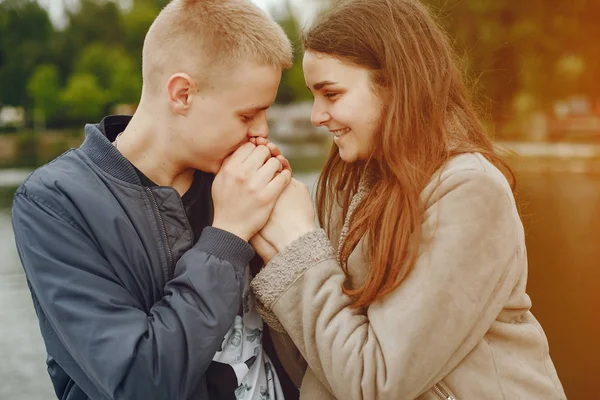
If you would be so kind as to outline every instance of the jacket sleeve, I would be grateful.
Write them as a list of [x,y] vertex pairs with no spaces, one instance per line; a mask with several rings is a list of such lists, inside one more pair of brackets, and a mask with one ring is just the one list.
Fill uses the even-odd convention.
[[83,233],[66,213],[33,194],[20,192],[13,201],[12,217],[17,247],[37,307],[41,309],[52,333],[42,332],[46,341],[58,340],[68,353],[60,365],[91,398],[116,399],[184,399],[193,398],[213,357],[230,327],[239,308],[244,268],[255,253],[247,243],[231,234],[211,227],[205,228],[197,244],[183,255],[176,265],[174,278],[166,284],[164,297],[146,312],[127,289],[92,240]]
[[391,293],[364,310],[351,308],[352,300],[341,291],[345,276],[324,231],[314,231],[299,238],[271,261],[252,282],[253,289],[262,306],[273,312],[303,355],[312,371],[337,399],[415,399],[445,377],[482,340],[506,302],[517,279],[517,257],[524,257],[516,208],[506,183],[479,170],[465,170],[450,175],[438,187],[435,201],[428,205],[422,219],[422,234],[418,257],[413,270],[405,281]]

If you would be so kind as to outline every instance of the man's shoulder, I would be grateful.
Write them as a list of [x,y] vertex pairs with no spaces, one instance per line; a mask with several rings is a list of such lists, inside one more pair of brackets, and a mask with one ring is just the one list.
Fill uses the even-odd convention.
[[18,188],[15,195],[23,195],[45,199],[47,198],[58,197],[62,194],[66,194],[71,190],[75,190],[83,184],[89,179],[90,173],[93,173],[92,168],[83,158],[81,150],[77,149],[71,149],[55,159],[33,171]]

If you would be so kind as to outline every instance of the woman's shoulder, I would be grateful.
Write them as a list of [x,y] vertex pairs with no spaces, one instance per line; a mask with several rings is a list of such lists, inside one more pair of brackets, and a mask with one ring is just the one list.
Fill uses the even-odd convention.
[[445,165],[436,172],[422,193],[422,197],[426,204],[430,204],[439,200],[445,196],[450,192],[461,193],[465,196],[473,196],[473,195],[494,197],[495,196],[506,196],[514,203],[512,190],[508,181],[502,172],[493,164],[489,161],[480,153],[466,153],[457,156],[448,161]]

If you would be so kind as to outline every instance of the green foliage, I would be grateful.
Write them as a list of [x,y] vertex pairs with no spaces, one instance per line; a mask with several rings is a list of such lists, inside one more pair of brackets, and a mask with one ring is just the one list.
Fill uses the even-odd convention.
[[36,66],[50,59],[48,44],[54,30],[47,14],[34,0],[6,0],[0,3],[0,104],[18,106],[27,104],[27,83]]
[[[80,0],[77,7],[69,8],[67,25],[62,31],[53,27],[45,10],[34,0],[0,0],[0,105],[23,106],[35,126],[61,126],[78,124],[87,119],[96,121],[116,104],[138,102],[141,89],[141,59],[144,37],[153,20],[169,0],[129,0],[130,8],[119,8],[120,0]],[[600,99],[600,82],[597,77],[600,66],[600,48],[592,39],[600,36],[600,0],[530,0],[517,4],[512,0],[422,0],[435,14],[453,42],[465,69],[477,84],[478,100],[489,101],[494,124],[499,128],[515,113],[515,105],[522,105],[525,98],[529,109],[550,108],[555,101],[575,94]],[[279,21],[290,38],[296,53],[293,67],[283,73],[277,103],[287,103],[312,99],[305,85],[301,66],[302,58],[298,22],[291,11],[290,2],[286,0],[287,11]]]
[[277,97],[277,102],[285,104],[304,100],[308,100],[312,98],[310,91],[306,88],[302,66],[302,51],[299,26],[291,11],[288,8],[288,13],[285,19],[278,21],[286,33],[290,40],[294,49],[294,61],[293,65],[290,69],[283,72],[281,81]]
[[138,101],[141,91],[141,51],[146,31],[162,7],[166,4],[167,0],[134,0],[132,8],[124,12],[117,5],[117,1],[97,0],[80,0],[80,6],[69,11],[67,28],[59,31],[53,27],[45,10],[41,8],[35,0],[0,0],[0,106],[5,105],[24,106],[30,119],[36,128],[81,124],[85,120],[96,121],[115,105],[123,103],[134,104]]
[[69,23],[64,33],[66,39],[63,44],[63,51],[67,52],[61,56],[68,58],[78,57],[87,46],[93,43],[100,42],[110,46],[117,46],[121,45],[125,35],[121,20],[120,11],[115,1],[91,0],[80,0],[80,7],[74,11],[70,11],[68,17]]
[[9,211],[12,206],[14,195],[19,186],[0,186],[0,210]]
[[[142,47],[146,33],[154,20],[164,5],[155,0],[136,0],[133,7],[128,11],[121,15],[121,24],[125,32],[124,45],[127,51],[141,68]],[[140,73],[140,68],[138,68]]]
[[55,117],[60,107],[59,96],[60,98],[60,85],[58,68],[54,65],[45,64],[37,67],[34,71],[27,85],[27,91],[30,97],[33,101],[35,120],[45,128],[46,121],[51,120]]
[[75,63],[74,73],[79,74],[88,74],[96,77],[98,86],[105,90],[107,95],[105,99],[109,105],[124,103],[133,103],[138,101],[141,90],[141,75],[135,71],[133,60],[128,56],[123,48],[119,47],[113,47],[103,43],[96,42],[87,46]]
[[72,76],[69,80],[66,88],[61,95],[61,101],[65,106],[65,111],[67,116],[70,120],[81,124],[90,121],[97,120],[102,115],[104,107],[106,106],[108,97],[106,93],[99,84],[95,76],[88,73],[80,73]]

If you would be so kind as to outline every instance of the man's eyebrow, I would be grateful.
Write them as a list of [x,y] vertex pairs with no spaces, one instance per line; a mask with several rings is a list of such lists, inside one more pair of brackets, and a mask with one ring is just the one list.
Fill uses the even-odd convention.
[[338,83],[339,82],[335,82],[326,80],[317,83],[313,85],[313,90],[320,90],[324,87],[330,85],[334,85]]
[[262,105],[249,107],[245,109],[240,110],[239,113],[248,114],[258,113],[262,111],[266,110],[270,107],[270,103],[269,105]]

